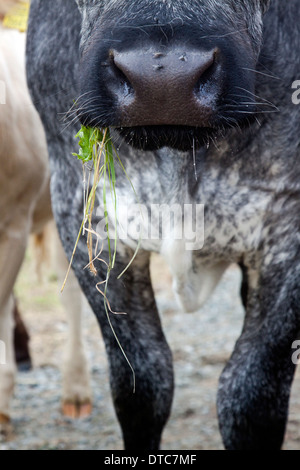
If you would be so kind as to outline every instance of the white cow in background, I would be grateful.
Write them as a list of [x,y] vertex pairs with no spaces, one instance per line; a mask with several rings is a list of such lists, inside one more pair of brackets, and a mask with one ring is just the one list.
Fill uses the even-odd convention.
[[[13,290],[16,279],[23,261],[30,233],[42,231],[46,224],[52,217],[49,188],[49,175],[46,142],[40,119],[31,102],[27,87],[25,75],[25,34],[18,31],[4,28],[1,24],[1,19],[7,6],[13,2],[0,0],[0,153],[0,268],[1,272],[0,283],[0,339],[6,345],[6,365],[0,365],[0,432],[4,435],[10,426],[10,402],[14,387],[16,368],[13,346]],[[63,413],[72,417],[83,417],[91,412],[91,395],[86,357],[83,350],[81,328],[81,294],[77,282],[71,273],[62,298],[67,310],[70,328],[66,357],[63,367],[64,372],[63,387]],[[67,262],[61,251],[58,257],[60,261],[59,269],[62,275],[66,273]]]

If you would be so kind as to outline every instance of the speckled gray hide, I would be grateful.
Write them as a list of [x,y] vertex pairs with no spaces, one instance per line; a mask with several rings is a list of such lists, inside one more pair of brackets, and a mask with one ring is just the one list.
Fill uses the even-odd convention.
[[[103,307],[103,298],[94,287],[105,278],[105,264],[96,262],[99,274],[96,278],[84,267],[88,262],[85,238],[81,238],[73,264],[74,270],[100,324],[109,359],[111,388],[116,411],[122,430],[126,450],[150,450],[159,448],[161,434],[170,412],[173,393],[172,356],[162,331],[150,280],[149,259],[151,251],[161,252],[170,265],[177,297],[186,311],[193,311],[202,305],[213,290],[225,269],[232,263],[240,263],[244,274],[242,292],[246,312],[244,328],[220,380],[218,395],[218,409],[220,429],[226,449],[278,449],[282,446],[287,418],[290,389],[295,367],[291,360],[293,343],[300,329],[300,164],[300,106],[292,103],[292,83],[300,78],[300,0],[206,0],[78,0],[78,5],[72,0],[32,0],[28,34],[27,55],[28,81],[32,96],[44,124],[49,146],[53,210],[66,253],[71,256],[82,218],[82,165],[70,154],[78,149],[74,137],[80,126],[76,118],[62,121],[81,92],[79,82],[91,88],[89,80],[102,80],[95,63],[97,47],[118,48],[118,34],[130,46],[131,33],[141,48],[146,47],[150,25],[159,26],[164,42],[170,33],[176,38],[177,25],[185,29],[185,41],[216,41],[231,58],[228,87],[235,85],[236,106],[230,120],[226,115],[226,89],[223,105],[218,111],[229,125],[218,130],[208,138],[207,144],[196,151],[179,151],[167,145],[156,151],[137,150],[123,140],[115,129],[111,131],[121,159],[136,191],[136,196],[123,172],[117,164],[117,196],[130,206],[138,201],[149,208],[154,204],[204,204],[205,234],[203,248],[191,251],[186,249],[186,240],[174,240],[171,235],[159,240],[142,239],[138,255],[121,279],[116,278],[131,259],[138,242],[132,238],[118,242],[116,266],[110,276],[107,295],[113,310],[127,315],[111,316],[111,322],[136,375],[136,389],[134,394],[132,374],[114,338]],[[92,99],[85,105],[100,119],[111,118],[104,96],[101,111]],[[98,190],[96,225],[101,219],[102,191]],[[258,105],[248,118],[245,103]],[[113,228],[114,218],[112,214],[109,220]],[[104,259],[108,247],[104,244]]]

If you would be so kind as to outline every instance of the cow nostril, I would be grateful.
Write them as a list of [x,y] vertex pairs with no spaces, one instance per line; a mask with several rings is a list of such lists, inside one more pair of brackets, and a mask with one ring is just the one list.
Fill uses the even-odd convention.
[[211,57],[202,67],[200,75],[197,80],[195,86],[195,90],[197,93],[203,91],[207,90],[209,87],[214,81],[216,79],[218,67],[218,50],[216,49],[213,53]]
[[118,86],[122,93],[123,97],[126,97],[133,94],[134,93],[134,89],[131,83],[129,78],[128,78],[124,69],[123,71],[117,63],[116,63],[114,51],[110,51],[109,54],[109,63],[114,75],[115,79],[117,79]]
[[134,90],[129,80],[124,73],[120,70],[118,70],[117,74],[119,79],[119,83],[123,93],[123,96],[126,97],[130,95],[134,94]]
[[205,71],[198,80],[195,87],[196,90],[200,90],[207,86],[212,80],[215,74],[216,68],[216,64],[214,63],[212,63]]

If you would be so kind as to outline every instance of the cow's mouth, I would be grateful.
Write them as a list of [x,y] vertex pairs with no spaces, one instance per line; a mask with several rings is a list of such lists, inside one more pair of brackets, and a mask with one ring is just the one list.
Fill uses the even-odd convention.
[[208,146],[212,139],[216,134],[216,130],[212,128],[201,128],[186,126],[144,126],[142,127],[123,127],[117,128],[117,130],[127,143],[133,147],[142,150],[151,151],[159,149],[163,147],[167,147],[182,151],[189,151],[193,149],[197,149],[204,146]]

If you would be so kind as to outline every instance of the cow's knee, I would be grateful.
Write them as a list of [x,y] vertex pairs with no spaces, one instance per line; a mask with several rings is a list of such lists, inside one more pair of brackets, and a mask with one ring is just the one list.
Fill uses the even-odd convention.
[[225,447],[229,450],[280,450],[283,443],[288,413],[290,390],[294,374],[295,367],[292,362],[290,349],[276,354],[273,348],[269,348],[262,337],[261,338],[247,342],[240,339],[230,360],[223,372],[220,379],[218,394],[218,406],[219,424]]
[[165,342],[155,346],[150,346],[150,350],[145,352],[141,342],[134,353],[136,358],[142,357],[142,363],[132,358],[132,364],[135,376],[135,389],[133,389],[133,380],[129,369],[122,360],[123,364],[117,372],[117,368],[111,367],[111,384],[113,400],[118,418],[122,428],[125,450],[132,450],[148,451],[159,449],[162,433],[170,414],[173,396],[173,374],[171,354]]

